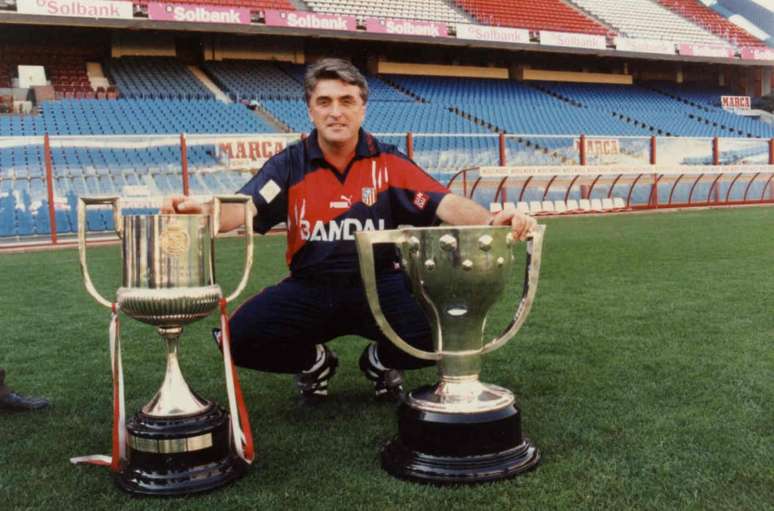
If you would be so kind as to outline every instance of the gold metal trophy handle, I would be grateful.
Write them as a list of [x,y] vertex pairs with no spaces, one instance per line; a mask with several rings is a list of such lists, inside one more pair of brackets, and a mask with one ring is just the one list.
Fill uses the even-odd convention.
[[379,300],[376,282],[376,272],[373,251],[373,245],[383,243],[400,243],[404,241],[403,233],[398,230],[386,230],[382,231],[356,232],[356,239],[360,270],[368,303],[377,324],[388,339],[399,348],[414,357],[426,360],[441,360],[441,353],[423,351],[412,346],[402,339],[393,329],[382,312]]
[[544,225],[536,225],[527,237],[526,259],[527,265],[525,283],[521,300],[512,321],[501,335],[495,338],[483,347],[481,353],[486,353],[494,350],[502,346],[514,336],[519,330],[529,314],[537,290],[542,256],[542,249],[545,227]]
[[237,287],[234,292],[227,296],[226,301],[231,302],[243,291],[247,284],[253,261],[253,215],[250,206],[251,197],[241,194],[231,195],[213,196],[213,212],[212,235],[213,240],[218,235],[221,216],[221,203],[240,203],[244,204],[245,252],[245,263],[242,277]]
[[121,229],[117,195],[107,197],[79,197],[77,212],[78,230],[78,242],[80,266],[85,286],[90,295],[99,303],[108,308],[112,308],[111,302],[102,297],[93,284],[88,270],[86,258],[86,207],[89,205],[111,205],[113,210],[114,222],[116,234],[121,238]]

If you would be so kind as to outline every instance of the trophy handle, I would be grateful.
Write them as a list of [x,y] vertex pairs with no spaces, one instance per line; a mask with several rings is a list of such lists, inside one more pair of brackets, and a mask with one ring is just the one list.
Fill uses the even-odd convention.
[[118,205],[119,196],[108,196],[104,197],[80,197],[78,203],[77,211],[78,231],[78,242],[80,266],[85,286],[90,295],[100,304],[108,308],[112,308],[111,302],[101,296],[93,284],[88,270],[86,258],[86,208],[90,205],[111,205],[113,210],[114,222],[116,234],[120,237],[122,236],[122,229],[120,223],[120,217]]
[[404,234],[398,230],[386,230],[382,231],[357,232],[356,239],[360,270],[368,303],[377,324],[388,339],[399,348],[414,357],[426,360],[441,360],[441,353],[423,351],[412,346],[400,337],[388,322],[381,309],[377,290],[375,264],[373,253],[373,245],[383,243],[400,243],[404,241]]
[[542,256],[542,249],[545,227],[544,225],[536,225],[527,236],[526,261],[526,277],[522,297],[513,319],[502,334],[483,346],[481,353],[487,353],[500,347],[517,334],[529,313],[537,290]]
[[250,206],[251,197],[243,194],[238,194],[234,195],[224,195],[214,196],[212,210],[213,215],[212,230],[212,237],[213,239],[218,235],[221,217],[221,203],[240,203],[244,204],[245,249],[245,263],[243,273],[240,281],[236,288],[231,294],[227,296],[226,301],[230,303],[243,291],[247,284],[253,261],[253,217]]

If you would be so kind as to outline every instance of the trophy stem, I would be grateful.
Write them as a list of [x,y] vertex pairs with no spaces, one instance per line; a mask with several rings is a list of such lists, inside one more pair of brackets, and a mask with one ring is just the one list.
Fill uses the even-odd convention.
[[208,401],[201,398],[191,391],[181,372],[178,360],[179,339],[183,329],[182,327],[158,327],[159,334],[165,339],[167,348],[167,364],[163,383],[154,397],[142,410],[146,415],[157,417],[176,417],[196,415],[204,412],[211,405]]

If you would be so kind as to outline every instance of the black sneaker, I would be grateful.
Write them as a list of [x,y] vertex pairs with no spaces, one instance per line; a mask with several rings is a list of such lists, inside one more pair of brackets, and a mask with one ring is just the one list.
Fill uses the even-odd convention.
[[294,379],[301,396],[306,400],[315,400],[327,397],[328,393],[328,381],[335,375],[338,365],[338,357],[334,352],[323,345],[317,345],[318,355],[317,359],[311,368],[295,375]]
[[379,400],[390,401],[395,401],[399,400],[403,392],[403,379],[402,372],[398,370],[385,367],[379,360],[376,349],[376,344],[370,344],[363,352],[359,360],[359,365],[367,379],[373,382],[374,388],[375,398]]

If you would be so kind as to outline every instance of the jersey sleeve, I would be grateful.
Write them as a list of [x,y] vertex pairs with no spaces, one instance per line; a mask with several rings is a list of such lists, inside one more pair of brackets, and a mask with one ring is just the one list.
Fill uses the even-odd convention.
[[289,164],[290,160],[287,149],[268,160],[257,174],[252,177],[238,192],[251,196],[257,211],[253,224],[256,232],[263,234],[279,223],[286,221],[287,216],[288,191],[290,171]]
[[437,224],[436,211],[441,201],[450,191],[407,157],[396,151],[388,153],[387,157],[392,160],[390,167],[390,189],[392,216],[397,225],[406,224],[416,226],[428,226]]

